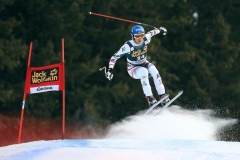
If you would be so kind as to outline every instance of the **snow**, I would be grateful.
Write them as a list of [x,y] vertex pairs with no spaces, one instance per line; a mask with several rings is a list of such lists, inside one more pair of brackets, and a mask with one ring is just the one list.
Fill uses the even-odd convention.
[[142,115],[144,111],[138,113],[109,126],[107,136],[101,139],[74,139],[41,141],[37,141],[0,147],[0,160],[50,160],[54,159],[63,160],[69,159],[74,160],[159,160],[236,160],[240,159],[240,142],[235,142],[217,141],[216,136],[219,130],[226,126],[236,123],[236,120],[232,119],[220,119],[212,117],[214,111],[208,110],[201,110],[189,111],[177,106],[172,106],[157,116],[153,116],[159,109],[154,110],[150,115]]

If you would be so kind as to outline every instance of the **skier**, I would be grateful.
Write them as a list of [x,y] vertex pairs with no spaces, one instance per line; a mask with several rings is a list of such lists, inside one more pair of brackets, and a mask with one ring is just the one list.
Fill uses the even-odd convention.
[[[167,31],[164,27],[160,27],[159,29],[154,29],[150,31],[145,34],[145,31],[143,27],[139,25],[136,25],[132,27],[131,32],[132,40],[127,41],[114,55],[110,58],[108,71],[106,73],[106,78],[110,80],[113,78],[113,69],[115,64],[118,59],[124,56],[126,56],[127,60],[127,70],[130,76],[135,79],[140,79],[142,86],[143,91],[145,95],[150,107],[156,103],[157,101],[153,95],[149,81],[149,76],[152,76],[154,81],[155,87],[159,96],[160,99],[164,97],[165,93],[165,88],[162,82],[162,80],[158,71],[154,65],[147,60],[147,47],[151,40],[151,37],[157,34],[166,35]],[[169,97],[162,102],[163,107],[169,100]]]

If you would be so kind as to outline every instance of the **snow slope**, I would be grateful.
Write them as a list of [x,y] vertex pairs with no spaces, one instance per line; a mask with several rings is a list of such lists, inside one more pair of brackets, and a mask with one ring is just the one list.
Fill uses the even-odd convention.
[[[142,116],[143,111],[140,112],[133,116],[127,117],[121,121],[109,126],[109,131],[105,138],[101,139],[94,139],[80,140],[82,139],[64,140],[38,141],[0,147],[0,160],[51,160],[55,159],[62,160],[132,160],[218,160],[240,160],[240,142],[231,142],[217,141],[215,136],[220,129],[227,125],[231,125],[237,121],[231,119],[227,120],[217,119],[212,116],[212,111],[208,110],[202,110],[190,111],[182,109],[177,106],[172,106],[157,116],[150,115]],[[152,112],[157,112],[157,109]]]

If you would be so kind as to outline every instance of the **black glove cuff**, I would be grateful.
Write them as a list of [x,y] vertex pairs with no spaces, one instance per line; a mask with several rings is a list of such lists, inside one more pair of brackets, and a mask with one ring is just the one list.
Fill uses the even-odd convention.
[[108,68],[108,72],[112,73],[113,72],[113,68]]

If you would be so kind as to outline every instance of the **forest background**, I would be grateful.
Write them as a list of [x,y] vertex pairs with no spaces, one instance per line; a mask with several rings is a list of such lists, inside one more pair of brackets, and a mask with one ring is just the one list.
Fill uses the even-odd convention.
[[[125,117],[133,114],[148,107],[140,83],[130,77],[126,71],[126,58],[119,59],[114,69],[114,77],[112,81],[107,80],[99,68],[107,65],[110,58],[127,40],[131,39],[130,31],[134,24],[87,14],[89,11],[127,19],[152,25],[156,27],[164,26],[168,31],[166,36],[154,36],[148,49],[149,60],[155,64],[160,73],[167,92],[172,96],[180,90],[184,90],[184,95],[175,103],[187,109],[211,109],[215,111],[217,117],[240,119],[240,55],[240,16],[239,12],[240,1],[236,0],[223,1],[219,0],[152,0],[148,1],[142,0],[135,1],[119,0],[63,0],[59,1],[37,0],[32,1],[28,0],[23,1],[15,0],[0,0],[0,120],[0,131],[1,145],[16,143],[25,79],[29,44],[33,41],[33,50],[31,66],[37,67],[61,62],[61,38],[65,39],[66,115],[67,137],[78,128],[84,136],[91,135],[92,130],[101,129],[112,123],[120,120]],[[61,137],[61,92],[48,92],[44,93],[28,95],[26,100],[23,132],[23,141],[52,138]],[[226,127],[219,140],[240,141],[240,125],[238,123],[230,127]],[[147,31],[152,29],[148,27],[143,28]],[[155,97],[158,94],[153,89]]]

